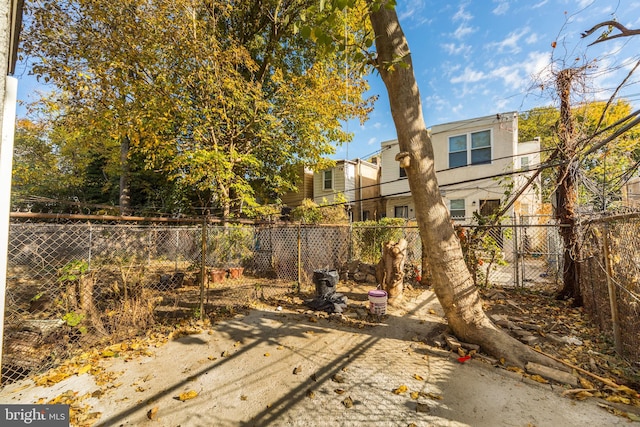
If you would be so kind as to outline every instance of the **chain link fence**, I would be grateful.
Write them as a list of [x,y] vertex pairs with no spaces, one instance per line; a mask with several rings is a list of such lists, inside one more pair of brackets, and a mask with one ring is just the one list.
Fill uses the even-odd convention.
[[487,287],[493,285],[523,287],[556,286],[561,282],[561,265],[563,245],[555,221],[548,216],[525,216],[517,218],[510,218],[497,225],[456,225],[457,235],[461,241],[466,262],[477,285]]
[[640,362],[640,217],[638,213],[598,219],[586,222],[581,229],[580,289],[582,293],[585,311],[589,313],[602,332],[611,337],[619,354]]
[[[171,224],[166,222],[88,222],[85,217],[84,222],[11,222],[10,229],[2,374],[5,382],[54,366],[78,349],[143,334],[155,324],[175,324],[178,320],[230,314],[258,299],[280,298],[295,291],[311,292],[313,271],[323,269],[338,269],[341,278],[375,284],[375,266],[380,259],[384,242],[405,238],[408,243],[405,270],[407,283],[416,283],[424,276],[421,240],[417,226],[330,225],[326,226],[271,224],[225,225],[204,220]],[[479,285],[494,284],[525,286],[541,282],[558,283],[559,250],[556,226],[536,220],[493,227],[465,226],[458,228],[460,239],[466,239],[467,260]]]

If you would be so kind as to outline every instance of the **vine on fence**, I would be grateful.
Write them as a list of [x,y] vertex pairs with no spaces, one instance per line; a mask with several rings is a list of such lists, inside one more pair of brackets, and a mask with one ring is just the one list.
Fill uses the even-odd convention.
[[473,218],[477,225],[471,226],[455,226],[456,230],[456,234],[461,242],[464,258],[476,286],[489,287],[489,276],[492,269],[499,265],[507,265],[504,255],[503,248],[504,239],[511,239],[511,230],[499,228],[494,229],[487,224],[496,223],[491,217],[483,216],[474,211]]
[[353,258],[366,263],[375,264],[380,260],[383,245],[387,242],[392,241],[396,242],[403,237],[403,231],[400,227],[404,225],[405,221],[401,218],[383,218],[378,221],[368,221],[353,223],[354,237],[352,242],[353,248]]

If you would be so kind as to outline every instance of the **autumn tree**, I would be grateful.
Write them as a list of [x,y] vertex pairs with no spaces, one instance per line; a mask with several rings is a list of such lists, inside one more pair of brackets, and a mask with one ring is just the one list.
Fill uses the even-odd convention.
[[465,262],[460,243],[454,231],[449,212],[439,192],[435,171],[433,147],[424,120],[420,94],[412,66],[411,53],[397,16],[393,1],[372,2],[369,15],[375,34],[376,57],[375,64],[388,92],[392,116],[396,127],[400,152],[398,157],[405,168],[416,209],[416,215],[423,246],[429,248],[429,263],[433,278],[433,288],[443,308],[449,326],[460,339],[478,344],[486,351],[498,357],[502,357],[514,364],[522,366],[528,361],[550,364],[548,359],[530,349],[495,326],[484,312],[478,292]]
[[[105,0],[77,0],[66,2],[46,0],[29,4],[24,50],[33,60],[33,74],[59,88],[58,120],[71,130],[81,130],[89,139],[110,147],[109,164],[118,168],[121,207],[126,209],[133,159],[139,160],[143,167],[175,183],[176,188],[190,189],[202,196],[203,206],[228,216],[242,208],[256,203],[256,198],[273,196],[292,188],[297,165],[324,168],[323,158],[334,150],[333,142],[345,142],[351,137],[340,127],[343,121],[353,118],[364,119],[371,106],[362,96],[368,85],[352,65],[355,60],[344,54],[347,45],[358,44],[364,32],[343,17],[322,12],[314,0],[243,2],[175,0],[109,2]],[[347,27],[352,27],[338,49],[318,49],[316,41]],[[307,20],[318,23],[306,38],[299,35],[308,28],[298,22]]]

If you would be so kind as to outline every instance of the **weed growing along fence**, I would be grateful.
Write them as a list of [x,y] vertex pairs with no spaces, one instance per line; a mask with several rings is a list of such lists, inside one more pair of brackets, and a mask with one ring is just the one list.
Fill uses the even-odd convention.
[[579,279],[585,310],[595,322],[603,333],[610,337],[619,354],[640,362],[640,215],[636,213],[595,219],[585,222],[581,228],[581,252],[579,256]]

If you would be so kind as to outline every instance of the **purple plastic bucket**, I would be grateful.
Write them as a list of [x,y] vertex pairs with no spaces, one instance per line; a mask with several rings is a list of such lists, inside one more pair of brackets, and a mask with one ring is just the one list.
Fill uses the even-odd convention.
[[369,306],[369,310],[371,314],[378,315],[386,315],[387,299],[387,291],[375,289],[368,292]]

